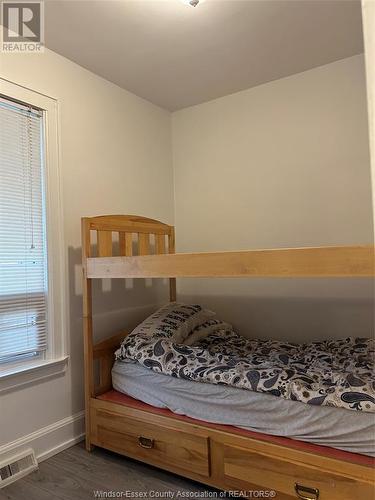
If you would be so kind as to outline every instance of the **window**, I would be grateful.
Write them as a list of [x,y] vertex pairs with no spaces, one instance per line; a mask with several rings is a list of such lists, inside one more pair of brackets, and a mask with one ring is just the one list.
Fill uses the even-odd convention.
[[24,357],[42,356],[48,348],[47,301],[48,290],[47,283],[47,258],[45,234],[45,212],[43,151],[44,147],[42,114],[39,110],[0,98],[0,363],[12,361]]
[[[61,232],[61,212],[59,190],[57,143],[57,106],[55,100],[0,79],[0,390],[32,381],[42,376],[39,372],[33,375],[29,373],[48,367],[48,376],[59,371],[66,361],[64,342],[63,266],[63,248]],[[26,373],[22,380],[3,380]]]

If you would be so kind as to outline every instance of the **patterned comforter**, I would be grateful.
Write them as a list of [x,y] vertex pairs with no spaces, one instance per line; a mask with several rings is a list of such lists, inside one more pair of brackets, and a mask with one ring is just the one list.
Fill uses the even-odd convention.
[[243,389],[261,392],[280,397],[313,405],[325,405],[366,412],[375,412],[374,339],[350,338],[298,344],[273,340],[247,339],[237,333],[228,325],[214,318],[209,318],[203,323],[197,326],[179,342],[175,341],[172,334],[157,329],[155,332],[136,332],[129,335],[116,353],[116,358],[120,360],[133,360],[152,370],[171,376],[201,382],[228,385]]

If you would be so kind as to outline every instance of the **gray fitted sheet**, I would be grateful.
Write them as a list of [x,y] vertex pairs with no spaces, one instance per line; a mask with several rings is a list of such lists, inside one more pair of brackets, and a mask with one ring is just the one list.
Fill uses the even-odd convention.
[[134,362],[116,361],[112,370],[112,380],[114,389],[156,407],[167,408],[175,413],[210,422],[231,425],[253,431],[291,438],[375,457],[375,414],[324,406],[314,406],[281,398],[272,395],[250,391],[229,386],[189,381],[154,372]]

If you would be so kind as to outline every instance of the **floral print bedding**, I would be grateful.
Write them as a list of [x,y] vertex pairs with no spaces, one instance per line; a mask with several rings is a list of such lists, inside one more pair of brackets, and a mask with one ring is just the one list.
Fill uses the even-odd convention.
[[350,338],[298,344],[276,340],[245,338],[234,331],[232,327],[216,318],[213,312],[203,310],[199,305],[172,304],[163,308],[149,318],[126,337],[116,355],[117,360],[131,360],[157,372],[167,375],[199,382],[230,385],[238,388],[266,393],[275,396],[314,405],[332,406],[356,411],[375,412],[374,340],[366,338]]

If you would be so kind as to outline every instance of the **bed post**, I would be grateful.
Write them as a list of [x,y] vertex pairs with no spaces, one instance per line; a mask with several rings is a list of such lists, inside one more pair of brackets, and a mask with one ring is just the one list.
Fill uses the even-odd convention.
[[82,232],[82,260],[83,282],[83,329],[84,351],[84,383],[85,405],[85,419],[86,441],[86,449],[91,452],[92,448],[90,440],[90,400],[94,395],[93,370],[93,335],[92,312],[92,296],[91,279],[87,278],[87,263],[86,259],[90,256],[91,243],[90,238],[90,226],[88,218],[82,218],[81,230]]
[[[170,254],[174,254],[175,252],[175,231],[174,226],[171,226],[170,230],[170,234],[168,236],[168,253]],[[170,302],[175,302],[176,300],[176,278],[170,278],[169,280],[170,294]]]

